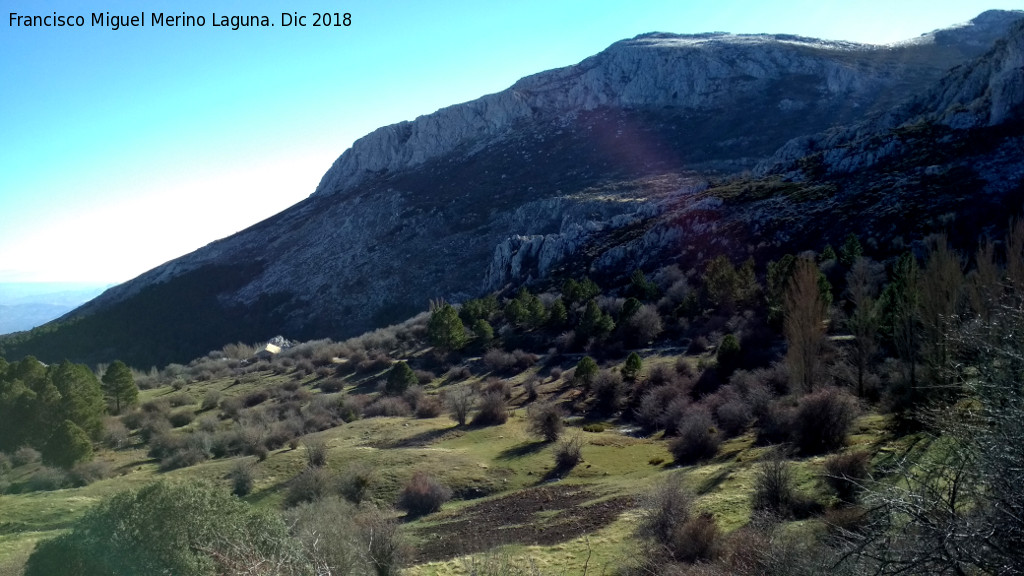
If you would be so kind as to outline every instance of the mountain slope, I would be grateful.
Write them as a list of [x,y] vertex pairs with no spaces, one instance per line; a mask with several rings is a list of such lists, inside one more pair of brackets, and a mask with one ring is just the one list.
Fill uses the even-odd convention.
[[[410,316],[438,296],[457,301],[484,291],[570,269],[597,272],[613,268],[633,270],[657,251],[687,249],[695,263],[714,251],[735,250],[742,242],[782,243],[792,230],[823,225],[806,219],[813,211],[770,197],[767,204],[730,213],[720,195],[709,195],[707,180],[752,169],[794,138],[869,118],[934,85],[947,70],[985,52],[1021,13],[991,12],[962,28],[936,32],[900,46],[878,47],[777,35],[763,36],[646,34],[617,44],[577,65],[524,78],[506,91],[378,130],[358,141],[334,163],[311,198],[251,228],[168,263],[106,293],[59,322],[6,342],[7,355],[33,353],[48,361],[65,356],[93,362],[120,356],[142,366],[192,358],[227,341],[263,339],[280,332],[296,338],[343,337]],[[756,218],[778,223],[773,233]]]

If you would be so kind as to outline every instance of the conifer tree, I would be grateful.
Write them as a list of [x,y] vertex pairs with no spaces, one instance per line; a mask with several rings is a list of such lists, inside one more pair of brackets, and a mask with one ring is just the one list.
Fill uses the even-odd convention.
[[107,369],[102,378],[103,389],[106,397],[114,405],[115,413],[119,414],[122,409],[136,403],[138,396],[138,389],[135,383],[130,369],[121,360],[115,360]]
[[427,327],[428,339],[432,345],[445,351],[457,351],[464,347],[468,340],[465,328],[458,314],[450,304],[443,303],[432,311]]

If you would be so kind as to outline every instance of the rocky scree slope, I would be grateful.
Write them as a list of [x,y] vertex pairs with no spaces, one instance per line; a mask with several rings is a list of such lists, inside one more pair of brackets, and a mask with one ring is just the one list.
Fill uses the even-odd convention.
[[[711,241],[767,245],[787,240],[786,232],[761,241],[768,228],[729,216],[721,197],[708,194],[706,178],[749,170],[792,139],[863,119],[931,86],[951,67],[983,52],[1021,13],[988,13],[971,25],[896,46],[878,47],[777,35],[763,36],[646,34],[617,44],[577,65],[524,78],[508,90],[376,131],[353,144],[334,164],[310,198],[264,222],[166,264],[109,291],[55,324],[5,342],[6,354],[33,353],[45,360],[68,357],[81,361],[103,361],[117,356],[141,365],[188,359],[229,341],[262,339],[279,332],[297,338],[346,337],[408,316],[439,296],[455,301],[509,284],[582,268],[585,272],[617,267],[629,271],[664,252],[683,250],[697,260],[724,248]],[[792,214],[789,205],[781,205],[778,214]]]

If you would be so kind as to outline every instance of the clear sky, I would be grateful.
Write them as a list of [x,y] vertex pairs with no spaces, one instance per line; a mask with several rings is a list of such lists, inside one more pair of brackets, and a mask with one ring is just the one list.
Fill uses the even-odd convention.
[[[1024,8],[1022,0],[861,0],[857,2],[825,0],[638,0],[390,1],[385,0],[91,1],[0,0],[0,253],[0,282],[55,281],[119,282],[242,229],[307,197],[334,160],[356,139],[376,128],[507,88],[522,76],[575,63],[615,42],[645,32],[774,32],[875,43],[899,41],[970,19],[988,8]],[[21,15],[82,15],[86,27],[12,27],[11,12]],[[232,29],[212,26],[214,15],[268,14],[275,27]],[[90,27],[93,11],[126,16],[145,12],[146,27]],[[150,27],[152,12],[206,17],[205,27]],[[351,13],[349,27],[312,27],[314,11]],[[281,12],[307,15],[306,27],[282,27]]]

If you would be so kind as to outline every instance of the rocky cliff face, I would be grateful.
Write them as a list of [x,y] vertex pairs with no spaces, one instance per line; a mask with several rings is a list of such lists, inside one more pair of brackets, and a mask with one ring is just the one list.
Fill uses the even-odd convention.
[[[899,46],[875,46],[780,35],[737,35],[725,34],[681,35],[652,33],[616,43],[603,52],[576,65],[524,78],[507,90],[443,109],[412,121],[384,127],[356,141],[325,174],[314,195],[341,193],[375,175],[411,169],[463,147],[503,136],[524,121],[567,120],[578,112],[607,108],[671,108],[680,113],[727,111],[729,115],[743,114],[740,106],[756,100],[756,110],[768,114],[796,115],[800,118],[825,116],[824,125],[846,123],[873,109],[883,109],[939,77],[947,69],[987,50],[1016,16],[1012,13],[992,11],[984,13],[968,25],[934,33]],[[814,123],[798,122],[799,129]]]
[[[773,162],[762,164],[763,173],[780,172],[823,147],[827,137],[797,137],[860,121],[934,85],[949,69],[987,50],[1021,13],[991,13],[967,27],[932,34],[903,45],[882,47],[781,36],[647,34],[618,43],[577,65],[524,78],[508,90],[378,130],[359,140],[334,163],[310,198],[264,222],[155,269],[108,292],[64,319],[64,325],[29,336],[7,353],[96,361],[119,357],[144,365],[185,360],[232,340],[256,341],[281,332],[293,338],[344,337],[411,316],[437,297],[457,301],[511,284],[560,274],[641,267],[666,251],[685,252],[695,260],[759,235],[779,243],[795,232],[787,219],[814,212],[777,197],[739,209],[708,191],[709,181],[750,169],[787,144]],[[962,83],[942,91],[952,104],[976,94],[964,108],[992,118],[1005,118],[1020,101],[1013,65],[1018,43],[1002,44],[1006,57],[993,57],[987,70],[961,69]],[[871,131],[884,121],[898,126],[898,113],[872,119]]]
[[869,116],[863,121],[817,134],[794,138],[755,168],[757,174],[781,173],[792,179],[806,178],[809,164],[817,171],[833,174],[846,174],[878,164],[908,150],[908,138],[913,138],[917,132],[914,127],[934,125],[963,130],[996,126],[1024,116],[1024,20],[1017,20],[986,55],[955,68],[927,90],[892,109]]

